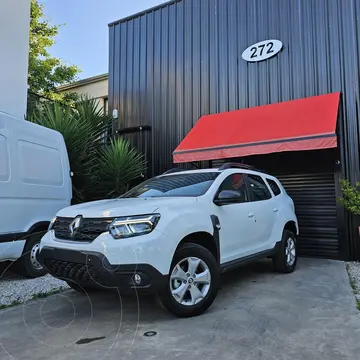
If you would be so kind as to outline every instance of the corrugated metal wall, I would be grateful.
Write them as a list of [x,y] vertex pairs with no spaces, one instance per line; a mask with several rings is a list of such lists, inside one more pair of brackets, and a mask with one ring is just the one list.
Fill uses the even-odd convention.
[[[173,2],[149,12],[111,24],[110,29],[109,98],[110,109],[119,108],[118,128],[147,124],[152,127],[149,143],[152,171],[158,173],[172,166],[172,153],[178,144],[202,115],[278,102],[338,91],[342,91],[342,104],[340,112],[338,130],[343,173],[353,181],[360,179],[358,108],[359,110],[359,67],[360,0],[182,0]],[[284,45],[283,51],[274,58],[258,63],[247,63],[240,58],[243,50],[251,44],[271,38],[280,39]],[[351,243],[352,253],[360,253],[359,240]],[[355,225],[351,222],[352,238],[356,238]]]
[[[202,115],[278,102],[337,91],[343,91],[343,115],[345,131],[339,126],[348,150],[345,157],[351,169],[348,174],[352,177],[359,176],[358,145],[359,130],[357,121],[359,98],[359,72],[360,64],[358,50],[360,24],[357,18],[360,11],[360,0],[182,0],[142,15],[110,26],[110,109],[118,107],[120,116],[118,124],[120,128],[145,124],[152,126],[152,149],[156,173],[170,166],[172,152],[178,144]],[[285,46],[281,54],[265,62],[250,64],[242,60],[241,53],[250,44],[269,38],[281,39]]]

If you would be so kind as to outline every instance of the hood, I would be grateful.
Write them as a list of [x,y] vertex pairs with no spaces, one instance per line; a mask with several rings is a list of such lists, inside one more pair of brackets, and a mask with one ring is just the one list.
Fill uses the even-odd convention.
[[152,214],[160,208],[165,207],[165,208],[183,206],[187,204],[197,202],[197,198],[173,198],[167,197],[165,198],[138,198],[103,200],[85,203],[72,206],[63,209],[58,212],[56,216],[67,217],[74,217],[81,215],[87,218],[110,217],[130,216],[146,214]]

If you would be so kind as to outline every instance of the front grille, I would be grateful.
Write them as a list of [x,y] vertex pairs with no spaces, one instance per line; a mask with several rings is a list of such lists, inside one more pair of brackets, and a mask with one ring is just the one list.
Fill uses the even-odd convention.
[[64,261],[57,260],[51,259],[44,259],[44,264],[51,274],[59,278],[66,280],[78,281],[80,283],[95,283],[102,284],[102,280],[100,274],[94,270],[92,266]]
[[79,228],[75,232],[73,236],[71,235],[69,227],[74,220],[74,218],[58,217],[55,222],[52,229],[55,233],[55,238],[62,239],[71,240],[85,242],[91,242],[101,234],[108,231],[108,228],[113,219],[105,218],[82,218]]

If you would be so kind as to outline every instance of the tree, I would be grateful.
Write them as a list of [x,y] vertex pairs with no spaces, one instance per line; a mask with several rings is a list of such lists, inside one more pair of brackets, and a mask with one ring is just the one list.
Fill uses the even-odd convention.
[[[55,44],[55,36],[58,35],[61,25],[52,25],[44,16],[44,12],[43,5],[39,4],[37,0],[31,0],[31,14],[30,27],[29,50],[29,62],[28,77],[29,93],[38,94],[52,100],[57,100],[70,105],[76,98],[75,93],[65,94],[61,94],[57,92],[56,87],[74,81],[81,70],[77,66],[64,63],[61,59],[51,56],[48,50],[51,46]],[[34,104],[33,97],[29,103],[30,109]]]

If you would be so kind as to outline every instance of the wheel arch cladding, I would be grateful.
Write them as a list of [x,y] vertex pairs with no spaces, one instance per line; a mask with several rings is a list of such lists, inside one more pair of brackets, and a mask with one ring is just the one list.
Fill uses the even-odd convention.
[[[42,221],[32,225],[28,231],[25,240],[26,238],[26,244],[30,241],[31,238],[37,237],[40,239],[39,240],[44,236],[48,229],[48,227],[50,223],[49,221]],[[26,246],[25,244],[22,255],[23,253],[24,255],[25,251]]]
[[28,231],[29,234],[33,234],[37,232],[40,232],[47,231],[48,228],[50,223],[49,221],[43,221],[36,223],[32,225]]
[[295,235],[297,235],[297,230],[296,223],[293,221],[288,221],[285,225],[284,230],[286,230],[290,231]]
[[220,257],[218,245],[214,236],[207,232],[196,232],[188,235],[181,240],[175,252],[183,245],[187,243],[194,243],[202,246],[211,252],[215,259],[219,262]]

